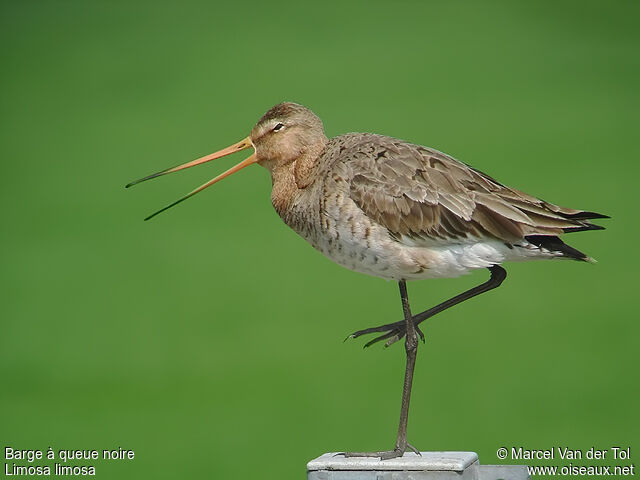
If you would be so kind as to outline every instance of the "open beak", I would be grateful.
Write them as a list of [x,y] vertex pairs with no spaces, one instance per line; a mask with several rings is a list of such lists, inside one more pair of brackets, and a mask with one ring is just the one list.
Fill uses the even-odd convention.
[[[147,180],[195,166],[216,159],[253,147],[250,137],[249,136],[237,143],[219,151],[192,161],[153,174],[132,182],[126,185],[127,188]],[[256,156],[255,152],[251,156],[223,173],[190,192],[176,201],[152,214],[144,219],[145,221],[174,206],[228,176],[256,162]]]

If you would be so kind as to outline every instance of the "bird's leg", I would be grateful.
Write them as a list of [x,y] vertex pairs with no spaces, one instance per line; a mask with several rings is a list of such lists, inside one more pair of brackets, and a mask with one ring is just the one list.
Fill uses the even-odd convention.
[[410,396],[417,352],[417,337],[425,338],[418,329],[419,323],[451,307],[482,293],[499,287],[506,277],[506,271],[500,265],[495,265],[488,268],[491,274],[490,279],[483,283],[429,309],[415,316],[411,314],[406,288],[405,281],[399,282],[403,308],[404,317],[403,321],[363,330],[354,333],[349,338],[356,338],[367,333],[382,332],[389,332],[367,343],[365,347],[382,340],[388,339],[386,346],[406,336],[405,346],[407,358],[403,391],[400,420],[396,445],[393,450],[377,452],[347,452],[344,456],[353,457],[378,457],[386,459],[402,456],[408,448],[419,454],[417,450],[407,442],[407,428]]
[[[468,290],[419,314],[413,316],[413,322],[416,327],[423,321],[451,307],[482,293],[489,291],[500,286],[506,277],[506,270],[498,264],[488,268],[491,273],[491,278],[482,284]],[[362,330],[353,333],[347,338],[356,338],[366,334],[380,332],[388,332],[375,338],[364,345],[365,348],[383,340],[387,340],[385,345],[388,346],[405,336],[406,332],[406,321],[402,321]],[[424,341],[424,336],[418,328],[418,333]]]
[[[395,449],[393,453],[397,454],[387,457],[402,456],[409,445],[407,441],[407,433],[408,417],[412,385],[417,353],[418,342],[416,331],[416,326],[410,309],[405,280],[399,281],[405,324],[406,338],[405,342],[406,360],[405,378],[404,379],[400,419]],[[410,448],[419,454],[419,452],[414,447],[410,446]]]
[[383,460],[402,456],[408,448],[419,454],[419,451],[409,444],[407,440],[407,433],[408,417],[412,384],[417,352],[418,340],[414,321],[410,308],[405,281],[401,280],[399,283],[403,309],[406,335],[405,347],[406,355],[406,365],[402,397],[400,420],[395,448],[393,450],[377,452],[347,452],[344,456],[351,457],[379,457]]
[[[390,332],[375,339],[375,341],[365,344],[365,348],[372,344],[387,338],[391,337],[397,333],[396,330],[403,328],[405,324],[404,320],[396,322],[357,331],[351,334],[345,338],[345,341],[352,338],[357,338],[366,334],[380,332]],[[422,332],[417,323],[414,322],[414,327],[418,335],[424,344],[425,338],[424,333]]]

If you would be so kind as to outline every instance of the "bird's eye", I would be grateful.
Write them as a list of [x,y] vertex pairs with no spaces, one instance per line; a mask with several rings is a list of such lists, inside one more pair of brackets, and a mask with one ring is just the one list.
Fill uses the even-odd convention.
[[283,123],[279,123],[275,125],[273,129],[274,132],[277,132],[284,128],[284,124]]

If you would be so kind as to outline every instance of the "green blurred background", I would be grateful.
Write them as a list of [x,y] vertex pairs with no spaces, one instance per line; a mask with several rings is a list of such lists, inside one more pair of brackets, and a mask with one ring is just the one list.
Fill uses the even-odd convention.
[[[404,359],[404,347],[362,349],[362,341],[341,342],[353,330],[401,319],[397,285],[345,270],[321,256],[281,222],[269,202],[270,181],[265,170],[252,166],[150,222],[142,218],[245,157],[225,159],[124,191],[126,182],[241,140],[269,106],[284,100],[304,103],[323,119],[329,136],[355,130],[383,133],[441,149],[515,187],[559,204],[608,213],[607,231],[571,235],[570,243],[600,260],[596,265],[565,262],[511,263],[504,287],[439,315],[426,326],[428,342],[419,352],[409,430],[409,440],[423,450],[477,450],[482,463],[501,463],[494,452],[501,446],[590,448],[638,447],[638,393],[637,237],[638,121],[640,72],[638,2],[315,2],[5,1],[1,2],[0,39],[2,74],[0,79],[2,180],[2,313],[0,343],[0,443],[17,448],[130,448],[137,452],[133,462],[97,463],[98,478],[249,478],[258,469],[264,478],[303,478],[305,462],[326,451],[391,448],[396,433]],[[484,270],[464,278],[411,283],[408,291],[417,312],[485,280]]]

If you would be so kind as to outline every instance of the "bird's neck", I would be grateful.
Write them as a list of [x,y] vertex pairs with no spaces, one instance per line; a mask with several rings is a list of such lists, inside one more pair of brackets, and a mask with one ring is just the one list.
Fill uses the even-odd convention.
[[325,148],[326,142],[322,142],[314,145],[307,146],[304,151],[295,161],[274,166],[271,170],[272,186],[271,200],[274,207],[281,217],[284,217],[291,209],[297,196],[305,189],[312,185],[318,178],[317,172],[319,164],[319,159]]
[[271,170],[272,185],[271,200],[273,206],[281,217],[289,210],[295,197],[298,193],[299,189],[295,181],[295,162],[275,167]]

